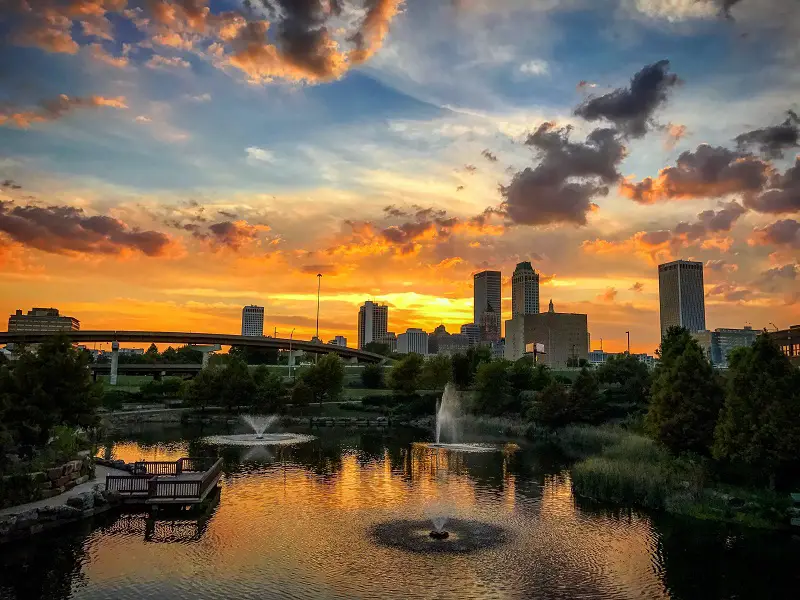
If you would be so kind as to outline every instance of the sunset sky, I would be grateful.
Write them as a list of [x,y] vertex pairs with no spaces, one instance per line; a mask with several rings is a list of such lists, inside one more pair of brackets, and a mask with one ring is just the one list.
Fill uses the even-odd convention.
[[800,324],[800,118],[800,4],[790,0],[23,0],[0,0],[0,316],[37,306],[55,306],[90,329],[156,329],[238,333],[243,304],[265,305],[265,332],[308,339],[314,333],[317,273],[322,273],[320,334],[326,340],[340,333],[355,345],[358,305],[368,298],[388,302],[390,330],[445,325],[451,332],[472,319],[472,273],[489,267],[503,271],[504,320],[510,317],[511,272],[518,261],[529,260],[542,276],[542,309],[552,297],[557,311],[587,313],[593,346],[620,351],[630,330],[633,351],[653,352],[659,341],[657,263],[678,258],[704,261],[708,328]]

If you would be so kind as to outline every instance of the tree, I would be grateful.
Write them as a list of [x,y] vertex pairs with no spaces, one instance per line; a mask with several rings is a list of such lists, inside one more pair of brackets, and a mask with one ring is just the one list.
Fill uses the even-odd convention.
[[364,345],[363,350],[377,354],[385,356],[389,356],[392,354],[391,349],[389,344],[380,342],[373,341],[368,343]]
[[651,399],[645,419],[645,429],[654,438],[674,453],[689,452],[708,454],[713,441],[714,428],[723,402],[723,391],[711,365],[699,345],[683,327],[671,327],[667,332],[658,351],[661,359],[655,370],[651,391]]
[[475,387],[478,395],[472,409],[478,414],[499,415],[518,411],[518,405],[509,380],[508,371],[511,365],[507,360],[497,360],[480,364],[475,377]]
[[156,363],[160,361],[161,356],[157,347],[155,343],[151,343],[144,355],[145,361],[149,363]]
[[5,406],[3,422],[13,438],[20,444],[42,446],[46,444],[54,427],[58,425],[89,427],[95,426],[97,422],[96,410],[100,402],[100,386],[92,382],[86,353],[74,348],[65,336],[57,336],[42,343],[36,353],[22,352],[13,365],[0,367],[0,404]]
[[249,365],[274,365],[279,363],[278,358],[279,354],[277,349],[272,349],[244,346],[230,346],[229,354],[238,358],[244,361]]
[[443,390],[446,384],[451,380],[452,374],[452,365],[450,357],[436,354],[427,358],[424,363],[421,378],[421,385],[424,389],[431,390]]
[[256,385],[247,365],[242,360],[233,359],[223,371],[222,401],[228,410],[251,404],[256,392]]
[[221,401],[224,391],[225,367],[219,367],[209,366],[200,371],[196,377],[189,382],[184,389],[184,398],[186,403],[191,406],[203,410],[207,407]]
[[295,384],[292,390],[291,399],[292,405],[296,407],[301,407],[308,406],[314,399],[314,395],[313,391],[303,379],[299,379]]
[[411,353],[406,355],[394,364],[389,374],[388,382],[390,388],[397,392],[405,394],[413,394],[419,387],[423,366],[424,360],[421,355],[415,353]]
[[514,362],[508,370],[508,375],[510,386],[516,394],[526,391],[532,391],[534,387],[535,374],[534,367],[530,359],[523,357]]
[[648,402],[652,383],[651,373],[647,366],[638,358],[626,353],[611,356],[597,371],[597,376],[600,382],[608,384],[616,385],[625,401],[643,405]]
[[380,389],[385,387],[384,374],[384,367],[379,364],[366,364],[361,373],[361,380],[365,388],[372,389]]
[[256,386],[256,393],[251,404],[254,409],[261,412],[275,412],[281,409],[285,403],[286,395],[286,389],[281,376],[274,372],[264,365],[261,365],[252,372],[254,382]]
[[544,425],[555,428],[563,426],[573,421],[573,413],[568,391],[563,384],[553,381],[543,390],[538,394],[536,400],[532,405],[529,412],[529,417],[535,421]]
[[595,422],[602,414],[602,409],[600,402],[599,386],[595,374],[586,367],[583,367],[576,378],[571,387],[569,393],[572,406],[574,420],[584,422]]
[[789,360],[766,334],[761,334],[751,348],[738,348],[730,354],[725,401],[715,432],[714,457],[748,469],[750,474],[766,478],[772,487],[777,483],[784,483],[792,476],[800,476],[800,370],[792,366]]
[[329,353],[318,360],[317,364],[307,367],[301,372],[300,377],[308,386],[311,390],[315,401],[320,403],[335,400],[340,394],[343,388],[344,376],[344,367],[338,355],[334,353]]
[[452,380],[456,386],[458,388],[463,390],[471,386],[473,374],[471,368],[470,358],[465,354],[458,353],[452,356],[451,360],[452,368]]

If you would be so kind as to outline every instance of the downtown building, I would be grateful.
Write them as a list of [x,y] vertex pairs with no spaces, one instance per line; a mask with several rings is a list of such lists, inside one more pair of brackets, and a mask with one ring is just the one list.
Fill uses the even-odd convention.
[[532,267],[531,262],[525,261],[517,264],[512,277],[512,318],[519,315],[540,314],[539,286],[539,275]]
[[404,333],[397,335],[397,352],[403,354],[416,353],[425,356],[428,354],[428,335],[424,330],[417,328],[410,328]]
[[251,337],[263,337],[264,315],[264,306],[249,305],[242,308],[241,329],[241,335]]
[[67,332],[80,330],[80,322],[77,318],[61,315],[58,309],[54,308],[50,308],[34,307],[25,314],[20,310],[16,310],[15,314],[10,316],[8,320],[7,332],[34,332],[39,333],[44,332],[48,333]]
[[482,271],[474,275],[474,322],[479,328],[482,342],[496,342],[500,340],[501,332],[501,291],[502,287],[500,271]]
[[658,265],[659,282],[660,322],[662,339],[670,327],[677,326],[684,327],[691,333],[706,331],[704,296],[703,263],[683,260]]
[[506,330],[504,356],[507,360],[515,361],[530,353],[529,349],[534,344],[541,344],[545,351],[537,357],[538,362],[554,369],[559,369],[578,364],[582,359],[588,361],[589,349],[588,318],[586,314],[572,313],[556,313],[551,300],[548,312],[536,314],[520,315],[506,321]]
[[388,305],[382,305],[371,301],[367,301],[359,308],[358,319],[358,348],[363,349],[365,345],[374,342],[386,343],[382,340],[388,338]]
[[751,346],[759,333],[747,325],[743,329],[727,328],[718,328],[713,331],[706,330],[692,333],[693,336],[703,350],[709,360],[714,367],[724,369],[728,368],[728,356],[736,348]]
[[341,347],[347,347],[347,341],[346,337],[340,335],[336,335],[332,340],[328,341],[328,345],[333,345]]

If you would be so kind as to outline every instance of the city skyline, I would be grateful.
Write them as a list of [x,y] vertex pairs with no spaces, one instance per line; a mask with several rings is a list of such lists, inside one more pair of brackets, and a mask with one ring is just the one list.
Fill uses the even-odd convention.
[[[452,333],[473,320],[471,274],[492,269],[509,276],[518,262],[530,260],[540,275],[540,306],[553,297],[562,311],[589,315],[592,339],[603,338],[607,351],[623,351],[630,330],[633,352],[651,352],[660,341],[657,264],[681,258],[704,263],[707,327],[790,325],[798,322],[800,225],[797,179],[800,80],[796,76],[797,19],[784,0],[694,1],[521,2],[517,0],[309,2],[308,7],[333,38],[305,55],[276,33],[306,26],[294,12],[276,11],[269,34],[245,43],[253,15],[234,0],[153,1],[10,2],[4,17],[5,97],[0,112],[0,312],[50,304],[79,317],[86,328],[239,331],[241,306],[253,303],[267,308],[265,332],[309,338],[314,334],[318,275],[325,277],[320,298],[320,338],[356,337],[353,313],[366,297],[389,303],[394,332],[445,324]],[[501,304],[502,321],[511,313],[511,290],[505,279]]]

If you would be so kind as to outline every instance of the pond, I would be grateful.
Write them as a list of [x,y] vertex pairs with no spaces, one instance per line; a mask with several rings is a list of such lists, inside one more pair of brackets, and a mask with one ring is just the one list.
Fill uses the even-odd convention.
[[[31,600],[35,598],[106,598],[401,599],[658,598],[691,599],[734,598],[796,598],[800,580],[800,540],[795,536],[746,530],[724,525],[586,505],[572,496],[567,464],[543,447],[497,443],[497,452],[453,452],[416,443],[431,439],[428,431],[315,429],[313,441],[292,446],[216,448],[201,441],[210,431],[156,427],[120,435],[100,452],[129,461],[221,454],[226,463],[218,494],[200,514],[154,519],[143,513],[111,513],[24,541],[0,546],[0,598]],[[440,543],[427,537],[435,519],[443,519],[452,537]]]

